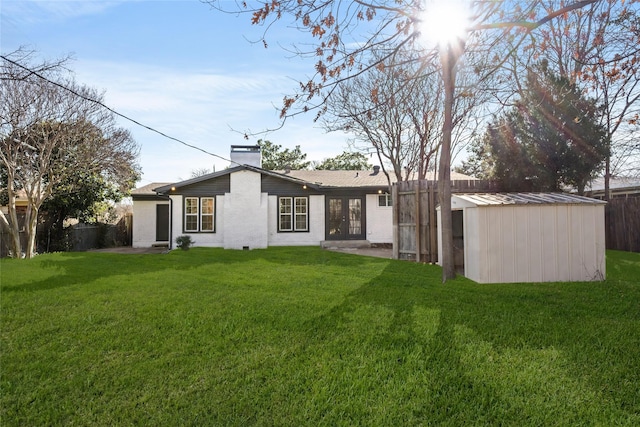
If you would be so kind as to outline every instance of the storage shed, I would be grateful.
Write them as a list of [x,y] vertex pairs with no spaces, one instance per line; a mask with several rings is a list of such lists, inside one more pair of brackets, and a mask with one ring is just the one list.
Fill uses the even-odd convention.
[[[605,231],[604,212],[605,202],[587,197],[560,193],[480,193],[476,194],[452,194],[452,209],[456,268],[469,278],[479,283],[549,282],[558,281],[593,281],[605,279]],[[438,209],[439,253],[441,253],[441,213]]]

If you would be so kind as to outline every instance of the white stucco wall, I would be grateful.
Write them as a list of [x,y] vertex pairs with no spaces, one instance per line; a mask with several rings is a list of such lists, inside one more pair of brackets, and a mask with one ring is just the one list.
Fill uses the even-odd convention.
[[168,205],[168,202],[148,201],[135,201],[133,205],[132,246],[135,248],[140,248],[151,247],[153,244],[160,243],[156,241],[156,206],[160,204]]
[[194,243],[193,246],[214,247],[219,247],[223,246],[223,238],[222,227],[224,207],[224,196],[216,196],[214,209],[215,215],[215,233],[185,233],[183,230],[184,214],[183,209],[184,203],[182,195],[171,196],[173,209],[172,210],[172,227],[171,238],[172,242],[171,247],[175,248],[175,238],[182,235],[189,235]]
[[551,205],[527,205],[463,207],[465,256],[465,276],[480,283],[546,282],[553,281],[587,281],[604,279],[605,273],[604,205],[583,204],[555,204]]
[[[170,195],[171,205],[170,219],[171,223],[170,238],[171,247],[175,249],[175,240],[179,235],[190,235],[195,246],[222,247],[231,249],[256,248],[265,248],[270,245],[279,246],[296,246],[319,245],[325,240],[325,195],[309,195],[309,232],[278,232],[278,197],[261,192],[261,174],[248,170],[241,170],[230,174],[230,192],[215,198],[215,233],[187,233],[183,231],[184,215],[184,195]],[[365,197],[366,211],[366,238],[372,243],[389,243],[393,241],[392,207],[378,206],[378,194],[370,194]],[[135,201],[133,209],[133,246],[138,247],[149,247],[155,243],[156,223],[156,206],[159,201]]]
[[246,169],[230,174],[230,193],[225,194],[224,201],[223,227],[224,233],[224,249],[242,249],[246,247],[250,249],[263,248],[268,246],[268,195],[261,193],[261,174]]
[[320,242],[324,240],[325,234],[325,197],[322,195],[313,195],[309,196],[309,232],[278,232],[278,197],[274,195],[269,197],[268,217],[269,239],[268,244],[275,246],[301,246],[320,245]]
[[378,206],[378,194],[368,194],[366,197],[366,214],[367,240],[371,243],[393,243],[393,206]]

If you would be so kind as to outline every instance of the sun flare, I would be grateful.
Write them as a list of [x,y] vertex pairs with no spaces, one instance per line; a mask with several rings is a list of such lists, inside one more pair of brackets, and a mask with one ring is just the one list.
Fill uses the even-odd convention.
[[426,0],[425,7],[421,15],[420,34],[421,42],[425,47],[434,46],[442,46],[447,45],[462,39],[466,39],[470,23],[470,12],[468,4],[462,0]]

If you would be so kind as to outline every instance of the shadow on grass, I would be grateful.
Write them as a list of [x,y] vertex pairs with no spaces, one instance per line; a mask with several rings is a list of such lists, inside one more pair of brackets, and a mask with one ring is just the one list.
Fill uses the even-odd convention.
[[[633,425],[640,422],[640,363],[636,356],[640,344],[639,313],[633,301],[638,302],[640,289],[630,286],[621,293],[612,284],[594,283],[573,283],[482,285],[460,278],[442,285],[440,268],[393,261],[375,279],[351,293],[344,303],[307,324],[309,333],[301,351],[323,351],[331,368],[326,370],[348,378],[356,375],[366,360],[348,360],[351,354],[374,353],[387,358],[386,363],[375,367],[380,378],[384,378],[382,388],[371,390],[371,405],[383,407],[388,399],[406,400],[402,390],[412,383],[413,393],[424,393],[420,405],[411,405],[405,409],[417,419],[427,419],[436,424],[474,419],[479,423],[563,425],[583,423]],[[319,375],[314,381],[328,381]],[[371,378],[370,388],[377,385]]]
[[[165,254],[124,254],[87,252],[43,254],[30,260],[4,260],[0,278],[3,292],[37,291],[90,283],[96,280],[123,275],[132,276],[144,274],[193,270],[205,266],[262,262],[267,265],[271,264],[321,267],[326,266],[344,266],[365,265],[369,263],[383,261],[361,256],[340,254],[313,247],[277,247],[266,249],[258,249],[249,251],[229,250],[218,248],[194,248],[188,251],[175,250]],[[41,269],[40,274],[34,274],[34,269]],[[248,268],[247,275],[252,270]]]
[[[319,248],[275,248],[247,251],[196,248],[164,255],[52,254],[31,260],[2,262],[3,291],[39,291],[73,285],[89,286],[103,278],[102,289],[114,290],[110,283],[126,275],[137,292],[118,292],[115,298],[94,298],[94,292],[77,292],[69,301],[60,303],[68,291],[10,296],[4,300],[4,333],[11,331],[4,347],[12,361],[7,371],[19,398],[5,407],[26,412],[61,407],[57,400],[73,395],[68,408],[92,405],[93,421],[129,406],[126,423],[165,425],[178,418],[202,426],[197,414],[209,416],[209,425],[634,425],[640,425],[640,362],[636,356],[640,343],[638,257],[613,254],[609,281],[602,283],[478,285],[461,277],[442,286],[440,267],[324,251]],[[47,424],[84,424],[62,413]],[[58,371],[62,382],[45,389],[41,380]],[[19,407],[24,390],[40,392],[43,403],[28,399]],[[112,393],[97,403],[85,398],[95,389]],[[162,293],[152,287],[190,276],[187,286],[161,286]],[[229,276],[213,287],[211,279],[233,265]],[[68,381],[67,366],[79,366],[75,383]],[[35,316],[41,316],[35,335],[27,323]],[[124,394],[112,383],[131,381]],[[13,326],[8,321],[7,308],[15,313]]]

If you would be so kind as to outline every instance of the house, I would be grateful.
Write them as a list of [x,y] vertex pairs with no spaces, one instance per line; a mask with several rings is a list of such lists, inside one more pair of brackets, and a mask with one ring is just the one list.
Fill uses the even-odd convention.
[[177,183],[154,183],[132,191],[133,207],[133,247],[146,247],[157,245],[171,245],[177,236],[190,235],[196,246],[220,247],[232,249],[251,249],[272,246],[336,245],[341,244],[358,245],[391,244],[393,240],[392,206],[387,177],[377,166],[368,171],[320,170],[294,170],[270,171],[261,168],[261,154],[258,146],[231,146],[232,168]]
[[[609,184],[609,195],[610,199],[617,198],[640,197],[640,178],[620,177],[611,177]],[[594,180],[586,186],[584,194],[589,197],[600,199],[604,199],[605,190],[604,179],[601,177]]]
[[[15,204],[16,212],[18,215],[23,217],[26,213],[28,205],[28,200],[26,191],[23,189],[21,189],[16,192],[15,197]],[[8,215],[9,207],[5,205],[1,205],[0,210],[6,215]]]
[[[604,212],[605,202],[590,198],[571,194],[557,193],[477,193],[477,194],[452,194],[453,232],[456,267],[467,277],[479,283],[539,282],[562,281],[589,281],[605,279],[605,233]],[[438,211],[438,224],[442,221]],[[439,237],[439,254],[442,247]]]

